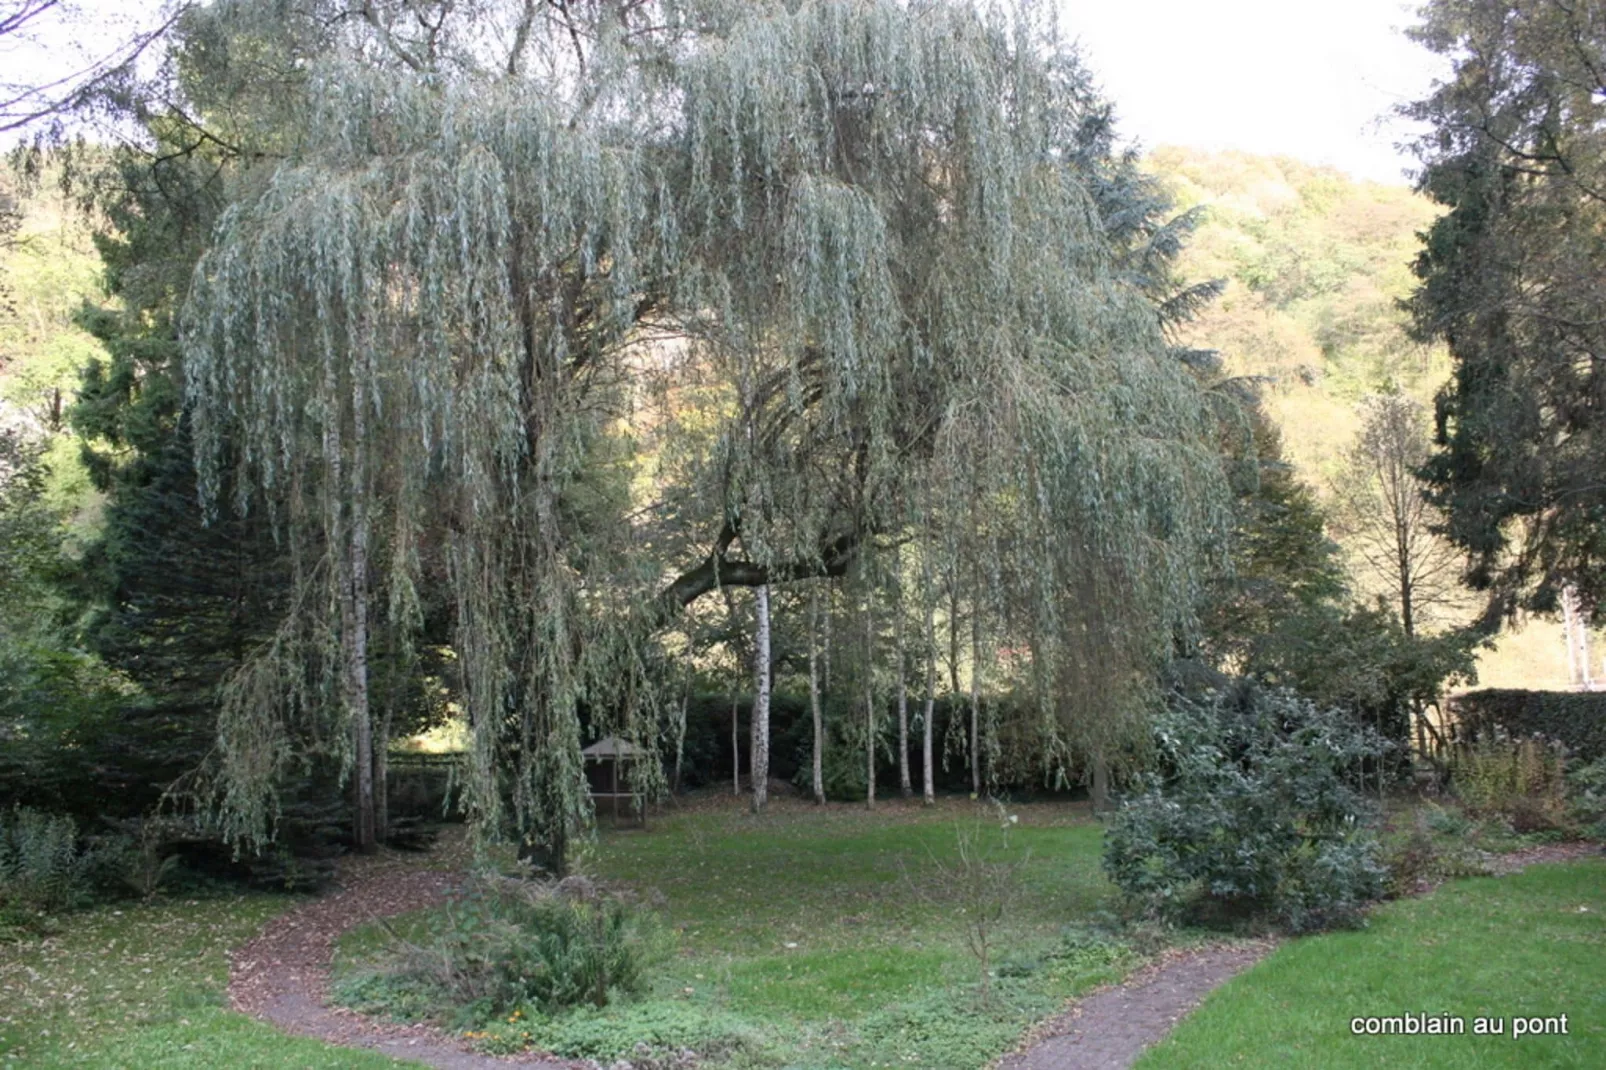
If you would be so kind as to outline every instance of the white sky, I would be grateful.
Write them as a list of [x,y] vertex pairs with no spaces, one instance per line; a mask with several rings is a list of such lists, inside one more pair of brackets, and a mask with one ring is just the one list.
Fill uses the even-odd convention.
[[1393,147],[1412,133],[1409,125],[1389,114],[1396,105],[1425,96],[1434,78],[1448,74],[1445,62],[1404,37],[1402,30],[1415,23],[1418,3],[1401,0],[1058,0],[1063,36],[1081,43],[1085,60],[1116,107],[1119,131],[1149,147],[1170,144],[1293,156],[1381,182],[1403,183],[1412,158]]
[[[1167,144],[1289,155],[1382,182],[1402,183],[1412,160],[1394,148],[1411,130],[1389,114],[1397,104],[1424,96],[1433,78],[1446,72],[1442,60],[1404,38],[1402,28],[1414,23],[1417,0],[1057,0],[1064,35],[1081,43],[1087,63],[1116,107],[1121,133],[1149,147]],[[160,20],[163,0],[76,0],[85,20],[64,34],[57,26],[40,26],[43,42],[14,41],[0,48],[1,82],[51,72],[60,75],[105,52],[104,42]]]

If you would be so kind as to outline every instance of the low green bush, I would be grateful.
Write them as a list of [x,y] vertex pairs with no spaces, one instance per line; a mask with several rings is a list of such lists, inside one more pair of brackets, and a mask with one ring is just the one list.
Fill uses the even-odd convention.
[[1599,758],[1590,762],[1571,765],[1566,774],[1567,797],[1571,820],[1582,834],[1592,839],[1606,840],[1606,758]]
[[337,998],[359,1009],[410,1018],[444,1018],[455,1026],[474,1027],[532,1006],[548,1013],[584,1004],[602,1008],[616,993],[638,994],[662,946],[656,917],[623,897],[605,892],[584,878],[572,877],[554,884],[501,878],[480,880],[427,920],[422,935],[408,939],[392,930],[393,948],[369,971],[350,978],[337,987]]
[[93,896],[93,873],[98,860],[92,851],[81,846],[76,824],[71,818],[18,806],[8,812],[0,811],[0,926],[34,930],[46,925],[48,916],[89,904]]
[[473,1032],[470,1038],[491,1054],[513,1054],[531,1048],[564,1058],[596,1060],[609,1066],[621,1059],[637,1070],[687,1070],[708,1060],[756,1046],[759,1040],[752,1026],[733,1016],[692,1002],[657,1000],[601,1011],[589,1005],[551,1016],[538,1013],[508,1015]]
[[1109,878],[1148,915],[1173,919],[1192,908],[1262,916],[1293,932],[1354,923],[1363,905],[1383,895],[1386,873],[1376,832],[1378,809],[1354,787],[1365,770],[1379,763],[1389,745],[1374,732],[1337,711],[1322,710],[1290,693],[1267,691],[1243,682],[1203,703],[1179,698],[1155,720],[1158,771],[1147,775],[1110,821],[1103,860]]
[[1383,859],[1388,871],[1388,894],[1393,897],[1415,894],[1446,880],[1490,874],[1491,853],[1482,846],[1488,831],[1484,823],[1473,820],[1458,806],[1442,806],[1429,802],[1408,813],[1402,826],[1394,829],[1384,840]]

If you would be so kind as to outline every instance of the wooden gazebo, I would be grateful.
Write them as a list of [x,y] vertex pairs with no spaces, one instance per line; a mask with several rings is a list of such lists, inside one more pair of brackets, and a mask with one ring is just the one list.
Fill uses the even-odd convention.
[[611,801],[614,823],[618,825],[621,800],[628,800],[645,827],[646,821],[645,801],[639,790],[640,780],[634,773],[634,768],[639,762],[650,759],[650,755],[640,747],[614,736],[608,736],[582,749],[591,799],[595,809],[600,802]]

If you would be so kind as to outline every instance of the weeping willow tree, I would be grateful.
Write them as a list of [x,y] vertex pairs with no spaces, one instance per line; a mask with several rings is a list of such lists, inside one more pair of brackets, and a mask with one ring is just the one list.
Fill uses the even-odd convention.
[[[229,484],[266,503],[302,551],[297,610],[231,689],[222,720],[222,775],[238,834],[260,833],[305,722],[345,732],[357,766],[368,719],[363,638],[373,625],[405,630],[421,583],[447,588],[473,749],[469,797],[483,829],[518,836],[556,859],[588,814],[579,748],[581,716],[655,746],[654,635],[710,591],[863,574],[866,557],[903,542],[955,557],[952,574],[987,589],[990,641],[1020,640],[1044,733],[1112,749],[1133,733],[1156,658],[1188,623],[1196,586],[1226,524],[1214,418],[1194,376],[1165,342],[1163,307],[1135,273],[1131,219],[1144,214],[1095,145],[1108,117],[1075,59],[1029,9],[981,11],[959,2],[620,3],[470,6],[476,27],[412,37],[382,20],[315,75],[302,145],[227,213],[195,278],[184,337],[204,494]],[[307,665],[323,666],[325,702],[309,698]],[[645,397],[680,398],[644,423]]]

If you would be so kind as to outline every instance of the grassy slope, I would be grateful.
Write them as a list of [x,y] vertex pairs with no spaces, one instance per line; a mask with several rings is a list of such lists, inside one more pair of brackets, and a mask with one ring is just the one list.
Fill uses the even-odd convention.
[[[1459,881],[1426,898],[1397,902],[1378,911],[1367,930],[1318,936],[1287,945],[1259,966],[1220,989],[1164,1043],[1139,1062],[1141,1070],[1205,1067],[1369,1067],[1458,1068],[1599,1067],[1606,1059],[1606,862],[1536,866],[1516,876]],[[1470,1034],[1472,1016],[1569,1015],[1570,1036],[1512,1038],[1510,1025],[1503,1037],[1357,1037],[1349,1034],[1352,1016],[1408,1013],[1465,1015]]]
[[180,1070],[295,1067],[310,1070],[337,1070],[412,1065],[369,1054],[333,1048],[314,1041],[288,1038],[271,1027],[226,1009],[227,949],[245,942],[270,917],[290,905],[284,897],[250,896],[99,909],[72,916],[62,934],[48,939],[0,945],[0,1066],[45,1066]]

